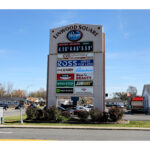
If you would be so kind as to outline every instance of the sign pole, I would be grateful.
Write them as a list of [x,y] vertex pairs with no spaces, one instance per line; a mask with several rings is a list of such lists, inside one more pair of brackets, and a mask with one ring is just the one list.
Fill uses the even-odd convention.
[[23,124],[22,113],[22,107],[20,107],[20,123]]
[[3,111],[3,107],[0,107],[0,114],[1,124],[4,124],[4,118]]

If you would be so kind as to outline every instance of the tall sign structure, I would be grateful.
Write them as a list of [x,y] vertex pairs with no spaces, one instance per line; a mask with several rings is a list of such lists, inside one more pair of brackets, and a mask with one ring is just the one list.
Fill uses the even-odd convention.
[[73,24],[57,28],[51,29],[50,32],[50,43],[48,59],[47,78],[47,106],[56,106],[57,102],[57,96],[68,96],[73,97],[77,96],[93,97],[94,101],[93,102],[95,108],[99,108],[102,111],[104,111],[105,105],[105,46],[105,35],[103,31],[103,26],[99,25],[79,24],[75,23],[77,24]]

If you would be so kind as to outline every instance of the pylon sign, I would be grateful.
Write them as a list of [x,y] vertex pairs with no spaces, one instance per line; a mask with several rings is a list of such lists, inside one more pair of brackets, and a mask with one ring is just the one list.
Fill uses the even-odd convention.
[[81,96],[89,96],[94,98],[94,107],[99,107],[103,112],[104,108],[105,86],[105,36],[102,29],[102,25],[73,24],[65,26],[59,28],[51,29],[50,32],[50,51],[48,57],[48,63],[47,86],[47,104],[48,106],[52,105],[56,105],[57,102],[56,97],[59,96],[68,96],[72,97]]

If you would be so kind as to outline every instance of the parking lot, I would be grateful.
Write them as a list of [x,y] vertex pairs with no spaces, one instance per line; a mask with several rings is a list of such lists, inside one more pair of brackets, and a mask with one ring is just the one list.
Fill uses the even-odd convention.
[[[19,116],[20,114],[20,110],[18,109],[6,109],[8,110],[4,110],[4,117],[9,116]],[[23,109],[22,112],[22,114],[25,114],[25,109]]]
[[150,121],[150,115],[149,115],[142,113],[130,113],[130,111],[125,113],[123,118],[124,120],[137,121]]

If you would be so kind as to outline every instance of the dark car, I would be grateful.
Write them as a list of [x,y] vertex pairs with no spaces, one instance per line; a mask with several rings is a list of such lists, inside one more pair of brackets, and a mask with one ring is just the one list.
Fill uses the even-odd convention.
[[61,111],[66,111],[66,109],[60,106],[56,107]]
[[30,107],[34,108],[38,108],[37,107],[35,104],[31,104]]
[[7,108],[9,108],[7,104],[0,104],[0,107],[3,107],[3,109],[7,110]]
[[23,105],[19,105],[14,108],[17,109],[24,108],[24,106]]

